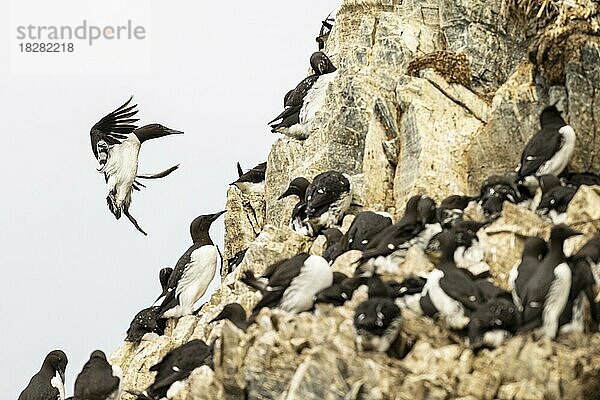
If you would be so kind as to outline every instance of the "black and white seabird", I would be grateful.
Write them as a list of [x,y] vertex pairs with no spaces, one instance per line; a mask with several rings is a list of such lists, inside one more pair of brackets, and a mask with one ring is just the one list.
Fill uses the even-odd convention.
[[454,259],[454,255],[457,245],[454,235],[449,231],[441,233],[438,238],[442,252],[442,258],[428,277],[422,293],[416,297],[418,305],[409,308],[433,318],[442,320],[446,326],[452,329],[462,329],[466,327],[470,320],[468,313],[475,311],[484,301],[484,295],[471,273],[463,269],[458,268]]
[[437,218],[444,229],[449,229],[456,223],[462,220],[464,211],[471,202],[477,200],[478,197],[458,195],[452,195],[443,200],[437,210]]
[[515,204],[521,203],[525,199],[518,182],[518,177],[516,173],[512,172],[504,175],[494,175],[487,178],[481,186],[479,198],[479,203],[487,216],[492,217],[498,216],[501,212],[505,201]]
[[167,128],[159,124],[151,124],[139,128],[134,124],[139,120],[133,117],[137,114],[136,105],[130,105],[133,97],[123,105],[104,117],[92,127],[90,133],[92,150],[101,167],[99,171],[104,175],[108,188],[107,204],[116,219],[120,219],[121,213],[125,214],[135,227],[142,233],[146,235],[129,211],[132,190],[139,190],[144,186],[138,179],[159,179],[167,176],[178,168],[178,165],[159,173],[148,175],[138,175],[139,154],[141,146],[145,141],[175,134],[183,134],[183,132]]
[[161,318],[162,315],[160,307],[156,306],[152,306],[144,309],[137,313],[130,324],[130,326],[127,331],[126,341],[131,342],[138,342],[148,333],[155,333],[160,336],[163,335],[166,327],[166,320]]
[[248,249],[247,248],[237,252],[235,255],[227,260],[228,274],[234,271],[240,264],[243,260]]
[[584,186],[600,186],[600,175],[590,172],[577,173],[573,172],[564,172],[560,176],[561,179],[565,184],[577,187]]
[[131,393],[137,396],[137,400],[159,400],[164,398],[171,399],[176,396],[179,391],[185,387],[185,382],[194,369],[207,365],[212,368],[213,362],[214,343],[210,346],[200,339],[195,339],[172,350],[166,354],[160,362],[148,369],[156,374],[153,384],[142,393]]
[[78,400],[119,400],[121,395],[122,373],[121,369],[115,365],[111,365],[107,360],[105,353],[97,349],[91,354],[90,358],[83,367],[81,373],[77,376],[74,387],[74,398]]
[[265,175],[266,171],[267,163],[265,162],[258,165],[245,173],[241,170],[241,167],[239,163],[237,164],[239,177],[236,181],[231,184],[239,188],[242,192],[247,193],[262,193],[264,190]]
[[524,181],[529,176],[537,177],[542,175],[549,174],[557,176],[563,172],[570,160],[575,148],[576,137],[573,128],[565,122],[557,108],[553,105],[544,109],[540,116],[540,122],[541,128],[529,141],[522,152],[520,166],[518,170],[518,176],[519,180]]
[[595,236],[574,255],[568,260],[568,264],[571,270],[572,276],[572,282],[568,300],[559,322],[561,333],[572,332],[585,332],[585,306],[584,302],[586,299],[590,307],[592,320],[597,326],[600,321],[600,311],[595,306],[595,288],[600,286],[600,282],[597,281],[593,270],[598,268],[600,261],[600,236]]
[[233,323],[236,327],[245,332],[247,329],[250,323],[247,319],[246,312],[242,306],[238,303],[231,303],[226,305],[218,315],[209,322],[209,324],[223,320],[228,320]]
[[404,216],[395,224],[389,226],[376,235],[367,246],[358,262],[359,267],[355,273],[360,274],[370,271],[374,268],[380,272],[386,271],[394,273],[404,261],[406,255],[411,246],[417,246],[424,250],[432,238],[443,230],[437,221],[435,203],[430,197],[418,195],[412,197],[407,204]]
[[551,219],[554,224],[564,223],[566,220],[566,212],[569,204],[574,197],[578,189],[577,187],[568,185],[563,186],[558,178],[553,175],[544,175],[538,179],[542,190],[541,198],[536,210],[537,214],[546,215]]
[[298,313],[310,310],[313,306],[315,295],[322,290],[331,286],[333,282],[333,274],[328,262],[323,257],[301,253],[291,258],[278,264],[269,277],[266,284],[257,280],[251,270],[247,271],[241,280],[249,286],[261,291],[263,297],[254,308],[251,321],[263,307],[278,308],[291,313]]
[[331,170],[320,174],[316,176],[306,190],[305,199],[306,204],[305,211],[309,233],[312,237],[322,229],[335,227],[341,221],[352,202],[352,188],[348,176],[340,172]]
[[346,241],[346,246],[348,250],[357,250],[364,251],[370,244],[372,239],[380,232],[392,225],[392,217],[387,213],[383,212],[363,211],[358,214],[350,226],[344,238]]
[[568,301],[572,283],[572,273],[563,250],[564,243],[568,238],[581,234],[566,225],[562,224],[552,227],[548,254],[544,258],[521,289],[517,290],[517,294],[523,305],[523,312],[522,316],[523,324],[520,330],[525,331],[541,327],[541,333],[550,338],[555,338],[558,332],[560,316],[564,311]]
[[400,309],[388,295],[387,288],[378,276],[373,276],[369,283],[369,299],[359,304],[356,309],[353,322],[356,336],[355,337],[356,344],[359,351],[371,351],[386,352],[398,336],[402,323],[402,315]]
[[400,282],[394,281],[389,281],[385,282],[386,284],[389,297],[394,298],[398,298],[417,294],[421,293],[428,279],[422,277],[416,276],[411,275]]
[[65,380],[65,373],[68,360],[66,354],[60,350],[54,350],[48,354],[45,358],[41,368],[31,379],[28,385],[19,396],[17,400],[65,400],[65,390],[64,386]]
[[318,46],[319,51],[323,50],[326,42],[332,30],[335,23],[336,11],[334,11],[327,16],[325,20],[322,21],[322,25],[319,34],[316,39]]
[[521,322],[520,317],[520,313],[512,300],[510,293],[502,289],[497,287],[487,280],[477,280],[476,282],[485,299],[484,303],[476,306],[476,310],[468,312],[469,322],[467,326],[467,331],[470,347],[475,350],[485,347],[495,348],[499,346],[511,335],[517,332]]
[[194,304],[203,296],[215,275],[218,261],[218,250],[210,237],[209,232],[212,223],[226,212],[224,211],[218,213],[199,216],[190,224],[190,231],[193,243],[177,262],[168,282],[167,294],[154,304],[159,305],[164,318],[175,318],[192,314]]
[[456,242],[458,246],[455,251],[454,258],[457,266],[468,270],[474,275],[478,277],[489,272],[490,268],[488,264],[484,261],[485,257],[486,249],[480,241],[477,235],[478,231],[487,224],[487,222],[467,221],[459,221],[449,230],[454,234]]
[[269,123],[273,132],[278,132],[297,139],[304,139],[310,134],[306,130],[305,124],[312,120],[317,110],[320,109],[325,99],[325,93],[329,84],[335,77],[337,70],[325,53],[319,51],[313,54],[310,59],[310,63],[312,68],[315,73],[306,78],[294,89],[286,94],[284,102],[285,110]]
[[310,183],[306,178],[299,177],[292,180],[285,192],[280,195],[279,200],[292,196],[297,196],[299,199],[292,212],[289,228],[302,235],[308,236],[308,229],[305,222],[306,218],[306,214],[305,212],[306,206],[305,195]]
[[524,290],[525,284],[529,281],[544,257],[545,257],[548,251],[548,245],[543,239],[535,237],[530,237],[525,240],[521,262],[512,269],[509,275],[509,285],[512,289],[511,293],[514,302],[521,313],[523,309],[522,302],[518,294]]

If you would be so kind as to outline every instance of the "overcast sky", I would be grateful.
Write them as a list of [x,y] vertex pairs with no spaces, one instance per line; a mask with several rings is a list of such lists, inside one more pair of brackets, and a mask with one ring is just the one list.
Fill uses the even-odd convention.
[[[197,215],[223,210],[227,186],[236,176],[235,161],[248,168],[266,160],[271,144],[278,136],[269,132],[265,123],[281,111],[283,95],[306,75],[309,55],[316,50],[315,37],[325,16],[338,5],[338,0],[315,0],[299,2],[234,0],[229,2],[184,0],[172,2],[147,1],[152,20],[147,39],[152,49],[150,74],[11,74],[9,37],[15,34],[3,28],[0,38],[0,106],[2,113],[0,224],[0,264],[2,271],[0,370],[0,392],[5,399],[16,399],[40,366],[45,355],[56,347],[64,350],[70,359],[67,371],[67,394],[72,394],[75,377],[93,350],[102,349],[109,354],[121,344],[131,319],[139,310],[148,306],[159,293],[158,272],[164,266],[173,265],[190,244],[189,224]],[[165,180],[149,182],[148,188],[134,195],[132,213],[150,236],[141,236],[125,218],[116,222],[105,204],[106,188],[90,148],[89,129],[98,119],[124,102],[133,93],[139,106],[140,123],[159,122],[186,133],[182,136],[172,136],[143,144],[140,172],[156,172],[178,163],[182,168]],[[10,26],[9,3],[0,3],[0,27]],[[212,231],[213,238],[222,244],[223,223],[221,218]],[[123,63],[127,61],[117,54],[106,62]],[[92,18],[92,10],[78,18]],[[38,55],[41,63],[50,55]],[[43,0],[28,1],[43,4]]]

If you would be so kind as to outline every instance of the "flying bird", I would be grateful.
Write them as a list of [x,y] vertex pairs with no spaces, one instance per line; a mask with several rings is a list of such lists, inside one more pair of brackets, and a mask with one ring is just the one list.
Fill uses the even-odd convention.
[[218,261],[218,250],[210,237],[209,232],[212,223],[226,212],[224,211],[213,214],[198,216],[190,225],[190,231],[193,243],[179,259],[173,271],[169,277],[166,294],[157,300],[154,305],[159,306],[163,318],[176,318],[192,314],[194,304],[203,296],[215,275]]
[[114,366],[109,363],[104,352],[96,349],[91,355],[89,359],[76,379],[74,389],[74,398],[78,400],[120,400],[122,378],[122,371],[118,366]]
[[167,128],[159,124],[152,124],[139,127],[135,124],[140,119],[134,118],[138,112],[136,104],[131,105],[133,96],[126,103],[104,117],[93,126],[90,132],[92,151],[100,165],[99,172],[103,173],[108,189],[107,203],[110,210],[118,221],[123,213],[140,232],[146,235],[129,211],[132,199],[132,191],[145,187],[139,180],[144,179],[159,179],[167,176],[179,167],[175,166],[156,174],[142,175],[138,174],[139,155],[141,146],[145,141],[175,134],[183,134],[183,132]]
[[17,400],[65,400],[65,390],[64,386],[65,380],[65,373],[68,362],[66,354],[60,350],[54,350],[47,355],[44,360],[41,369],[31,379],[28,385],[19,396]]

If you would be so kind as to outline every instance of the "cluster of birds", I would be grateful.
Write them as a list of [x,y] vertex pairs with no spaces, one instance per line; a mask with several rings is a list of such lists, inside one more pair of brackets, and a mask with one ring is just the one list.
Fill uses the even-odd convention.
[[[510,335],[535,329],[541,334],[553,338],[562,330],[583,330],[586,297],[595,323],[600,322],[600,305],[595,303],[594,294],[600,283],[600,237],[596,236],[575,254],[567,258],[563,250],[564,241],[580,233],[563,223],[567,206],[580,185],[600,185],[600,177],[592,173],[566,173],[565,169],[575,148],[575,133],[552,105],[540,114],[541,129],[525,146],[518,171],[487,178],[477,196],[452,195],[438,204],[425,195],[414,196],[407,203],[404,215],[396,222],[385,212],[361,211],[344,234],[338,227],[352,204],[353,187],[349,175],[336,171],[327,171],[309,180],[303,177],[294,178],[279,199],[298,197],[290,218],[290,228],[299,234],[311,237],[325,235],[328,244],[321,255],[299,254],[270,266],[259,278],[250,270],[244,271],[241,281],[261,293],[262,297],[248,317],[240,303],[227,304],[210,323],[228,320],[244,332],[252,325],[263,308],[275,308],[291,313],[311,311],[317,303],[344,305],[362,285],[368,286],[368,299],[357,306],[353,320],[357,347],[361,351],[387,352],[390,356],[402,357],[411,349],[400,333],[405,309],[432,318],[448,328],[465,334],[472,349],[497,346]],[[184,133],[156,124],[137,127],[137,110],[130,100],[100,120],[91,130],[92,149],[108,187],[107,205],[117,220],[124,214],[141,233],[146,234],[129,211],[132,192],[144,188],[143,180],[164,178],[176,170],[178,165],[156,174],[138,174],[138,160],[141,144],[147,140]],[[174,268],[166,267],[158,272],[162,291],[153,303],[135,316],[127,332],[126,341],[139,342],[147,334],[164,335],[167,319],[196,314],[193,306],[205,293],[215,275],[220,254],[209,233],[210,227],[225,211],[196,217],[189,226],[192,244],[177,261]],[[503,290],[488,280],[487,271],[479,269],[486,251],[478,239],[478,232],[501,214],[506,201],[534,210],[554,222],[549,242],[533,237],[526,240],[521,262],[512,271],[510,278],[511,291]],[[307,125],[323,100],[326,86],[335,76],[336,68],[320,50],[309,59],[314,73],[285,95],[283,112],[270,122],[272,130],[297,138],[307,138]],[[141,400],[155,400],[174,397],[194,369],[204,366],[212,367],[214,344],[195,339],[171,351],[149,370],[157,373],[153,383],[142,393],[131,393]],[[74,400],[118,400],[122,391],[122,374],[118,367],[111,365],[102,351],[93,352],[75,381]],[[67,355],[56,349],[47,355],[40,370],[21,394],[19,400],[63,400]],[[399,273],[409,251],[414,246],[430,254],[439,253],[434,270],[424,276],[411,276],[399,282],[392,275]],[[246,172],[238,165],[238,179],[232,183],[245,192],[261,192],[264,188],[266,162]],[[361,251],[352,277],[333,270],[331,266],[342,254],[353,250]],[[479,203],[487,217],[485,221],[472,221],[464,218],[464,211],[472,203]],[[324,22],[317,41],[321,51],[335,21],[330,15]],[[228,261],[230,271],[244,259],[245,249]]]

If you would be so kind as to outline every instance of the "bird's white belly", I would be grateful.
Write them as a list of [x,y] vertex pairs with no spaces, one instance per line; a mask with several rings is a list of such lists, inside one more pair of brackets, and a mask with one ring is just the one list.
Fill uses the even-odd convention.
[[576,140],[575,133],[572,127],[567,125],[558,130],[562,137],[562,146],[558,152],[549,160],[544,163],[539,169],[536,175],[540,176],[546,174],[551,174],[557,176],[565,169],[570,160],[575,148],[575,144]]
[[444,273],[440,270],[435,269],[430,275],[424,288],[424,292],[428,294],[434,306],[438,311],[441,317],[451,329],[462,329],[468,324],[469,318],[465,316],[465,311],[463,305],[459,302],[448,296],[442,289],[440,285],[440,280],[444,277]]
[[315,295],[322,290],[331,286],[333,282],[333,273],[327,261],[323,258],[319,256],[310,256],[304,263],[298,276],[292,280],[291,284],[285,291],[279,305],[279,308],[289,312],[298,313],[309,310],[312,308]]
[[193,310],[194,304],[203,296],[214,277],[216,271],[218,254],[215,246],[211,245],[207,245],[199,248],[192,252],[190,263],[177,285],[176,294],[183,315],[190,314]]
[[122,207],[123,204],[129,204],[131,193],[133,183],[137,175],[139,151],[140,149],[140,142],[134,134],[130,134],[128,138],[119,145],[112,146],[109,151],[109,158],[103,171],[108,177],[107,185],[110,192],[114,192],[114,196],[118,207]]
[[542,316],[543,326],[543,331],[546,336],[551,338],[555,338],[558,331],[558,327],[559,319],[567,303],[572,281],[572,276],[570,268],[566,263],[562,263],[554,268],[554,273],[555,277],[547,294],[545,299]]

